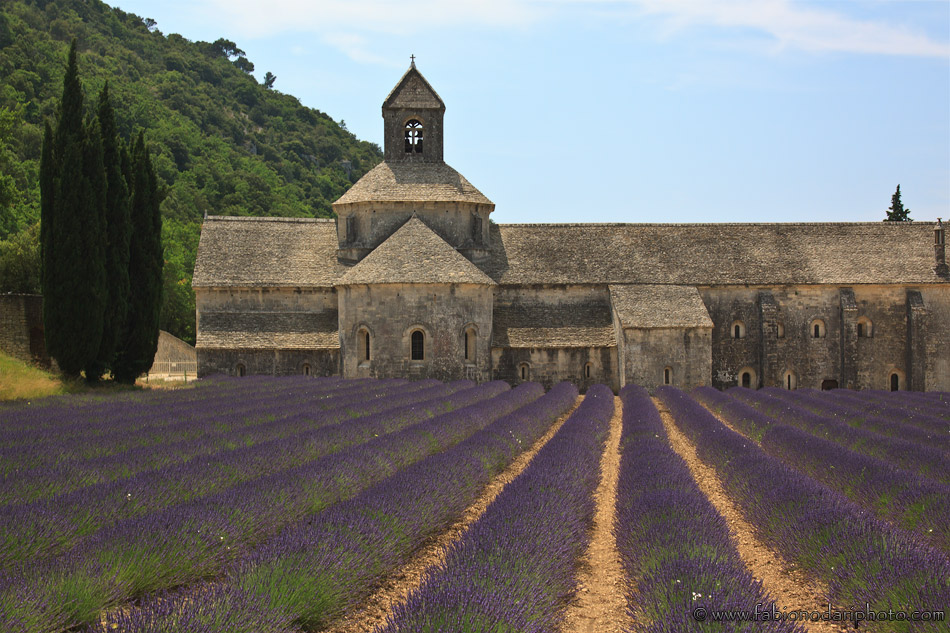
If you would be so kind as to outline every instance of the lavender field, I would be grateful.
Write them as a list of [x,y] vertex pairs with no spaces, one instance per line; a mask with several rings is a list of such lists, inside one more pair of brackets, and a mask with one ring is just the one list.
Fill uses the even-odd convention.
[[[946,609],[950,602],[950,407],[945,394],[698,389],[690,393],[663,387],[652,397],[642,388],[628,385],[617,398],[604,386],[594,386],[578,404],[578,389],[564,382],[547,392],[535,383],[522,384],[321,378],[211,378],[190,389],[90,397],[66,396],[0,406],[0,632],[270,633],[339,630],[368,599],[464,517],[489,485],[525,451],[539,451],[445,550],[443,558],[368,631],[564,631],[560,616],[577,597],[579,581],[584,553],[608,540],[622,564],[623,585],[593,590],[620,592],[625,606],[611,631],[809,631],[809,622],[697,619],[696,610],[735,612],[782,601],[785,608],[811,609],[821,603],[794,605],[737,550],[738,537],[752,538],[822,591],[820,599],[844,610],[856,604],[908,612]],[[742,536],[719,512],[668,433],[682,434],[752,531]],[[608,498],[595,497],[610,428],[620,429],[618,482]],[[861,622],[861,630],[947,631],[947,622]],[[594,522],[596,504],[610,504],[615,520],[606,528]]]

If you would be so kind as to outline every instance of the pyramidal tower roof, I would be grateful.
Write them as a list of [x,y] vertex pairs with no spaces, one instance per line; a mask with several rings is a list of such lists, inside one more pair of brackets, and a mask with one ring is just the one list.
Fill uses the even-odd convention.
[[424,224],[417,216],[413,215],[403,226],[344,275],[336,285],[413,283],[420,284],[462,283],[493,285],[495,282]]
[[445,110],[445,104],[433,88],[416,67],[414,60],[410,67],[392,90],[385,100],[382,107],[386,109],[434,109]]

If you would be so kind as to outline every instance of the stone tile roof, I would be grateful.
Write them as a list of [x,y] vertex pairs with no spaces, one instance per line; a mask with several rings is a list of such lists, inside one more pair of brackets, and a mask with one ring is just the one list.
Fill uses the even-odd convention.
[[622,327],[643,329],[672,328],[713,327],[713,323],[696,287],[659,285],[612,285],[609,288],[612,305],[618,316]]
[[498,305],[493,308],[493,347],[533,348],[604,347],[617,346],[609,306],[605,303],[554,305],[525,302],[506,305]]
[[460,283],[495,285],[492,280],[467,259],[435,233],[414,215],[407,222],[362,260],[341,277],[337,285],[414,283],[425,284]]
[[337,262],[337,238],[334,220],[325,219],[266,218],[211,216],[203,222],[192,286],[197,287],[223,287],[227,286],[300,287],[331,286],[345,272],[346,267]]
[[417,69],[413,63],[384,101],[383,108],[429,109],[427,108],[445,109],[444,103],[429,83]]
[[[500,284],[657,284],[668,285],[893,284],[948,283],[934,274],[933,222],[875,223],[753,224],[579,224],[493,225],[491,258],[481,269]],[[211,217],[203,223],[193,287],[305,287],[334,285],[349,269],[337,261],[337,239],[334,221],[286,218]]]
[[460,174],[445,163],[428,163],[416,162],[408,163],[392,162],[382,162],[366,174],[334,203],[334,207],[350,203],[373,201],[378,202],[465,202],[487,204],[494,204]]
[[698,286],[732,284],[857,284],[946,283],[934,274],[933,222],[867,223],[757,224],[522,224],[492,226],[492,256],[483,269],[499,284],[615,283],[693,285]]
[[310,312],[201,312],[196,347],[206,349],[339,349],[338,312],[333,310],[316,313]]

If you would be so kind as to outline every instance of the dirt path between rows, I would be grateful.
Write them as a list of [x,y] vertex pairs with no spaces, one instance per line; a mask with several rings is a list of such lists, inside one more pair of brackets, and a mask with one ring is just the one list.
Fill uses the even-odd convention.
[[[669,411],[661,401],[654,397],[654,402],[660,412],[666,430],[673,448],[687,463],[695,481],[717,510],[726,520],[737,545],[740,556],[754,577],[761,580],[764,588],[774,599],[778,610],[803,610],[825,612],[828,607],[826,600],[827,589],[811,580],[758,539],[751,524],[747,522],[726,492],[714,469],[705,465],[697,456],[695,446],[677,428]],[[822,621],[801,623],[810,633],[835,633],[849,630],[845,624]]]
[[404,602],[410,593],[422,585],[427,570],[443,562],[446,548],[461,537],[471,524],[480,518],[505,486],[520,475],[540,449],[549,441],[581,403],[583,396],[578,396],[573,406],[552,425],[550,429],[527,450],[522,453],[501,473],[492,480],[473,504],[466,509],[461,518],[446,531],[426,544],[408,564],[391,577],[367,600],[362,608],[345,616],[326,629],[325,633],[364,633],[384,624],[394,605]]
[[616,504],[620,462],[620,452],[619,447],[622,428],[622,407],[620,398],[615,396],[615,411],[610,423],[609,434],[601,460],[601,479],[594,496],[596,507],[591,543],[582,563],[582,570],[578,579],[578,592],[575,599],[565,612],[561,627],[561,633],[620,633],[630,628],[632,621],[626,610],[624,574],[615,536]]

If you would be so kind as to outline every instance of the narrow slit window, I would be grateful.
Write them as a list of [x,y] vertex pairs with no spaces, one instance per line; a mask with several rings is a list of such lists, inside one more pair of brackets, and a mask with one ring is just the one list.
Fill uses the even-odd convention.
[[664,373],[664,384],[666,385],[670,385],[672,381],[671,380],[671,368],[667,367],[669,368],[665,368]]
[[896,373],[892,373],[890,377],[890,391],[899,391],[900,385],[900,376]]
[[734,330],[734,338],[738,339],[741,338],[741,329],[739,325],[735,325]]
[[236,367],[236,375],[240,377],[244,377],[246,374],[246,368],[244,364],[239,363]]
[[467,330],[464,334],[464,340],[465,360],[470,360],[470,352],[469,348],[470,342],[470,334]]
[[370,335],[368,331],[364,331],[363,336],[364,334],[364,339],[365,351],[364,360],[368,362],[371,358]]
[[310,365],[305,363],[302,367],[302,372],[304,376],[310,376],[311,374],[311,367]]
[[820,327],[819,323],[814,325],[813,337],[816,338],[820,338]]

